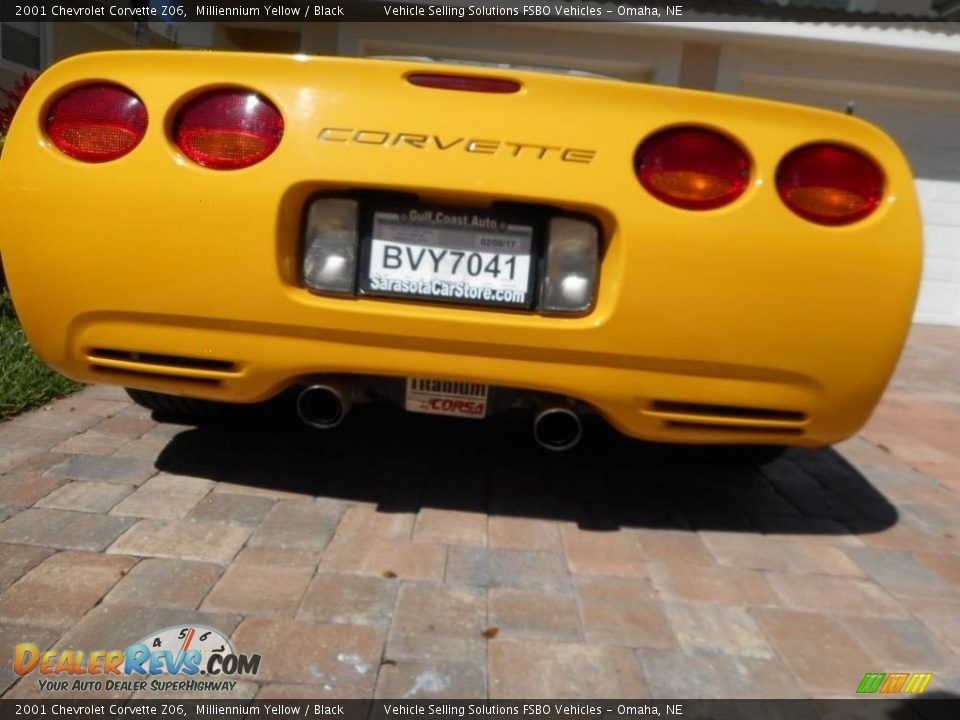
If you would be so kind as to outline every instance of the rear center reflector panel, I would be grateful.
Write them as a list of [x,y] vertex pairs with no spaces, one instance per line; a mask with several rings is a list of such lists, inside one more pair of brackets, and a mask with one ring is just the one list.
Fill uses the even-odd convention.
[[509,94],[518,92],[521,88],[521,83],[508,79],[437,73],[414,73],[407,76],[408,82],[419,87],[474,92],[501,94]]

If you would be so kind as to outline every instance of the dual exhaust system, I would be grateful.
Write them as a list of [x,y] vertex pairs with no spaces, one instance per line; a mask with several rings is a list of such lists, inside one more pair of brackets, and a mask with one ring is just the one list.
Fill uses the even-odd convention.
[[[332,380],[327,382],[308,385],[299,392],[296,401],[296,412],[304,423],[314,428],[326,430],[339,426],[352,408],[353,387],[348,381]],[[553,451],[565,451],[574,448],[582,439],[582,423],[579,415],[566,403],[547,403],[539,406],[534,417],[532,426],[534,439],[542,448]]]

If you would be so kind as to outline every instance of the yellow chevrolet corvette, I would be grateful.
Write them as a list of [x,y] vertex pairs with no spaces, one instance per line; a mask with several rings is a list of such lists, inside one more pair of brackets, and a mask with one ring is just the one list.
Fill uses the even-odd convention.
[[204,52],[138,52],[87,54],[57,64],[40,77],[19,109],[0,160],[0,246],[15,304],[31,343],[46,363],[73,378],[124,385],[138,403],[159,411],[186,412],[205,401],[252,403],[290,393],[302,420],[319,428],[335,427],[356,403],[387,398],[411,411],[478,419],[510,406],[531,409],[535,438],[557,451],[578,443],[583,413],[596,413],[627,436],[655,442],[754,447],[819,446],[849,437],[866,421],[891,376],[910,324],[921,263],[920,217],[908,163],[893,141],[874,126],[844,114],[741,97],[515,69],[426,62]]

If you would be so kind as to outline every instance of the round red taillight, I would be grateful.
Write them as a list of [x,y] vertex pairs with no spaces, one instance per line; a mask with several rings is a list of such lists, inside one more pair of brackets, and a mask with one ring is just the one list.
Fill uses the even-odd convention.
[[261,161],[272,153],[280,142],[284,128],[283,118],[271,102],[253,91],[238,89],[223,89],[204,94],[188,102],[177,115],[173,130],[176,143],[183,153],[198,164],[215,169],[237,169],[247,167]]
[[705,210],[721,207],[737,199],[746,189],[750,175],[750,160],[744,151],[736,144],[720,134],[700,128],[675,128],[660,132],[646,139],[639,147],[634,158],[634,168],[639,181],[652,195],[669,204],[686,209]]
[[779,194],[785,204],[799,216],[816,223],[830,225],[842,225],[852,223],[869,215],[880,205],[884,190],[883,174],[874,162],[860,153],[842,146],[830,144],[814,144],[801,147],[791,152],[781,162],[776,173],[776,183]]
[[57,99],[51,107],[47,117],[46,128],[47,133],[56,147],[70,157],[89,162],[106,162],[123,156],[137,146],[144,136],[147,125],[147,112],[141,100],[129,90],[115,84],[93,84],[72,89]]

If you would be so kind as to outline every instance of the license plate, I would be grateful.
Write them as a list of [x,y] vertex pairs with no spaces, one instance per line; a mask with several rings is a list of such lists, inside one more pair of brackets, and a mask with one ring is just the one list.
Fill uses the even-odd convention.
[[424,209],[373,211],[366,271],[361,278],[361,290],[368,294],[406,297],[443,302],[492,305],[525,308],[532,305],[531,270],[533,266],[534,225],[509,221],[484,211]]
[[488,385],[422,378],[408,378],[406,390],[405,406],[408,411],[475,419],[481,419],[486,416],[488,392]]

